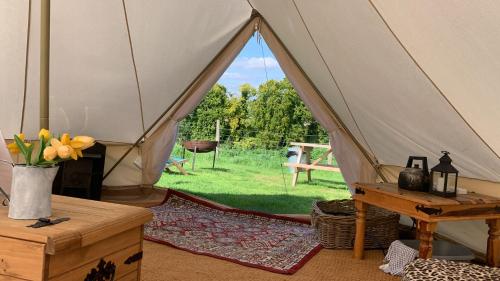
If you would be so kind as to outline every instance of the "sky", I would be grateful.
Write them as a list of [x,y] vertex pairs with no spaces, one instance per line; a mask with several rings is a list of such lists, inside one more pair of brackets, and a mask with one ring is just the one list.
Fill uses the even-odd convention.
[[284,78],[285,76],[274,56],[264,40],[257,41],[257,37],[255,34],[248,42],[233,62],[221,77],[218,82],[227,88],[228,93],[239,94],[239,85],[246,83],[250,83],[252,86],[257,87],[261,84],[267,81],[266,76],[266,68],[269,81],[270,79],[280,80]]

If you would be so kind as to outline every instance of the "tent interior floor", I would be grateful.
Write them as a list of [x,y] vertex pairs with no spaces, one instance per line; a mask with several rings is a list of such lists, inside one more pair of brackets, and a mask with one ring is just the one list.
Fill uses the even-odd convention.
[[[164,245],[151,242],[144,240],[144,257],[142,263],[142,275],[141,280],[148,281],[173,280],[253,280],[319,280],[348,281],[375,280],[382,281],[398,280],[400,279],[381,272],[378,268],[383,258],[382,250],[366,251],[366,258],[361,261],[353,259],[351,250],[331,250],[323,249],[302,267],[299,271],[292,275],[284,275],[244,266],[215,258],[194,254]],[[139,188],[135,187],[116,190],[103,190],[103,201],[146,207],[157,205],[163,201],[167,189],[151,188]],[[308,215],[287,215],[306,219],[311,217]],[[228,206],[217,204],[224,208]],[[202,200],[207,199],[197,197]]]
[[194,254],[164,245],[151,242],[144,240],[144,257],[142,263],[142,273],[141,280],[145,281],[176,280],[203,280],[207,281],[212,280],[222,281],[227,280],[252,281],[257,280],[261,281],[282,280],[299,280],[304,281],[315,280],[350,281],[364,281],[368,280],[387,281],[401,280],[400,278],[388,275],[377,269],[383,258],[382,250],[365,251],[365,260],[353,260],[351,250],[333,250],[323,249],[303,266],[299,271],[292,275],[284,275],[244,266],[215,258]]
[[156,206],[162,203],[166,195],[167,189],[159,188],[152,188],[130,187],[123,187],[119,188],[104,188],[102,191],[101,200],[106,202],[129,205],[133,206],[146,207],[151,207]]

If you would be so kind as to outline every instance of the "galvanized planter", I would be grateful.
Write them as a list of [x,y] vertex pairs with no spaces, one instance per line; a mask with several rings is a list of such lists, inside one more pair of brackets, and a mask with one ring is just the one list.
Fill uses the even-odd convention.
[[51,216],[51,201],[52,185],[59,167],[48,168],[19,166],[15,166],[13,169],[12,185],[11,190],[8,217],[14,219],[37,219]]

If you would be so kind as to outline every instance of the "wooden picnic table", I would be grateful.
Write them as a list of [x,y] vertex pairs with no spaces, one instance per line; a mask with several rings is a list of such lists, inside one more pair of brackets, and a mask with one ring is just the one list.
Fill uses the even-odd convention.
[[[284,163],[284,166],[290,167],[294,168],[294,173],[292,179],[292,186],[296,186],[298,176],[301,171],[305,171],[307,173],[308,181],[311,181],[311,170],[320,170],[336,172],[340,172],[340,169],[338,167],[331,164],[332,147],[328,144],[303,143],[299,142],[291,142],[289,145],[298,147],[299,149],[297,157],[297,161],[294,163]],[[314,148],[321,148],[328,150],[317,159],[311,161],[311,153]],[[319,163],[326,157],[328,157],[328,164],[323,164]],[[306,163],[301,163],[302,155],[305,155]]]

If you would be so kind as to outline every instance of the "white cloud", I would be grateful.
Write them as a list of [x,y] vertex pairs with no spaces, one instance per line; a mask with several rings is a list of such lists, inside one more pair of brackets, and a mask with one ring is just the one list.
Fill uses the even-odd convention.
[[273,68],[277,68],[280,66],[279,65],[275,58],[271,57],[244,57],[237,59],[234,63],[235,66],[238,66],[249,69],[256,69],[267,68],[269,69]]
[[225,72],[222,76],[223,78],[232,79],[247,79],[247,76],[242,74],[238,72]]

